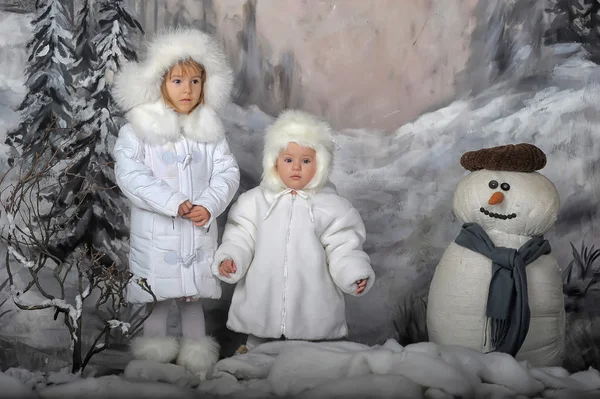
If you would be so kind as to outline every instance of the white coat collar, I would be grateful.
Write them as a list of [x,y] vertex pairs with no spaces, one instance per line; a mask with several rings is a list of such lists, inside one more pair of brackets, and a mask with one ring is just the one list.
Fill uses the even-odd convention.
[[262,220],[266,220],[278,202],[280,198],[281,198],[287,194],[297,195],[304,199],[308,202],[308,207],[310,220],[314,223],[314,215],[312,209],[312,204],[310,196],[306,191],[293,189],[287,188],[275,195],[271,204],[268,210]]
[[132,125],[137,136],[145,142],[151,144],[162,144],[177,141],[181,135],[194,141],[213,143],[221,140],[224,136],[224,129],[221,121],[215,111],[206,105],[200,106],[188,115],[179,114],[167,106],[162,99],[157,102],[136,106],[127,113],[127,119]]

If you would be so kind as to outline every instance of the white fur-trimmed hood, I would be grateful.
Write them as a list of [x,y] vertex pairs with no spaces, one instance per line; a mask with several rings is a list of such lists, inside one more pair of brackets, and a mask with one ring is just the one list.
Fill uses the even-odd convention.
[[286,188],[279,176],[276,167],[276,161],[281,150],[286,148],[289,143],[293,142],[301,146],[313,148],[316,152],[317,168],[315,175],[304,190],[314,190],[324,187],[327,183],[333,163],[334,140],[332,134],[332,130],[329,124],[304,111],[296,110],[286,110],[266,129],[263,157],[263,173],[261,185],[273,191],[280,191]]
[[[223,50],[214,38],[199,30],[187,28],[178,28],[160,31],[147,44],[145,56],[138,62],[130,62],[124,65],[115,78],[112,92],[114,100],[121,109],[127,112],[127,118],[132,123],[137,134],[146,140],[160,142],[171,141],[179,136],[181,130],[189,138],[201,141],[214,141],[223,136],[223,127],[215,112],[221,110],[229,102],[233,81],[233,74]],[[165,106],[161,95],[160,88],[164,74],[176,63],[189,58],[199,63],[206,69],[205,104],[200,106],[189,115],[182,117]]]

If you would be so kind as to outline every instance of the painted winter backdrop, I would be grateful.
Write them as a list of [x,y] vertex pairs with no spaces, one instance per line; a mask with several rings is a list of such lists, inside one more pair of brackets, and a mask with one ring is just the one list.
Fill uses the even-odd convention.
[[[91,287],[118,287],[127,249],[128,204],[114,187],[110,152],[118,128],[123,122],[108,93],[114,72],[122,62],[136,58],[140,38],[164,26],[193,26],[211,32],[221,39],[236,71],[235,99],[222,115],[228,131],[228,139],[242,169],[242,191],[259,183],[262,132],[280,110],[290,106],[306,109],[332,121],[340,147],[332,179],[339,191],[361,211],[368,233],[366,248],[378,277],[377,285],[364,299],[347,298],[351,340],[371,345],[393,338],[404,345],[427,339],[425,324],[426,291],[437,261],[460,227],[451,210],[455,185],[466,172],[457,162],[465,151],[509,143],[531,142],[546,152],[549,164],[541,171],[556,185],[562,199],[558,222],[548,236],[560,265],[566,269],[565,287],[568,318],[566,368],[576,371],[600,365],[600,307],[594,245],[599,243],[600,151],[599,115],[600,89],[599,3],[592,1],[434,1],[408,7],[397,2],[320,2],[317,6],[291,1],[151,1],[51,0],[24,2],[3,0],[0,15],[0,123],[2,174],[32,154],[40,154],[33,177],[44,171],[35,219],[27,221],[20,212],[2,212],[3,235],[44,243],[34,266],[12,249],[1,274],[9,265],[13,279],[2,284],[0,318],[1,365],[32,385],[48,383],[38,373],[26,378],[23,369],[53,371],[72,366],[71,338],[62,317],[71,323],[71,332],[81,333],[81,361],[92,344],[100,350],[104,341],[111,349],[94,355],[90,363],[98,372],[125,365],[124,351],[128,324],[119,324],[107,308],[101,320],[95,314],[96,301],[102,293],[86,290],[92,276]],[[230,355],[242,338],[224,329],[229,290],[222,300],[207,302],[210,331],[224,344],[223,355]],[[13,298],[46,310],[19,310],[12,300],[10,286],[22,291],[31,280],[35,284],[27,293]],[[120,318],[133,324],[142,315],[134,309],[118,309]],[[2,186],[17,182],[16,171],[8,172]],[[103,330],[112,340],[93,342]],[[175,315],[171,329],[179,329]],[[32,230],[49,232],[38,237]]]

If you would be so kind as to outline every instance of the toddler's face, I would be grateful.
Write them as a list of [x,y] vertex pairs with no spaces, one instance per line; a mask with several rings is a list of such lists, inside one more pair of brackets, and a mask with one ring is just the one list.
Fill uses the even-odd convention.
[[314,149],[307,147],[302,147],[295,143],[289,143],[286,149],[282,150],[277,159],[276,168],[281,179],[286,186],[293,189],[301,190],[308,185],[316,173],[317,167],[316,153]]
[[187,114],[198,105],[202,91],[202,83],[201,76],[193,70],[176,65],[170,72],[167,77],[166,84],[166,90],[170,101],[176,111],[183,114]]

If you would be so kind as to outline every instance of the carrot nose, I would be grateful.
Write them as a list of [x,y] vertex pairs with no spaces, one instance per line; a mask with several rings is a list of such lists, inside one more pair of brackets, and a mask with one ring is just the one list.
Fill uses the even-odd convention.
[[493,205],[498,204],[503,202],[504,198],[504,194],[500,192],[494,192],[488,201],[488,204]]

